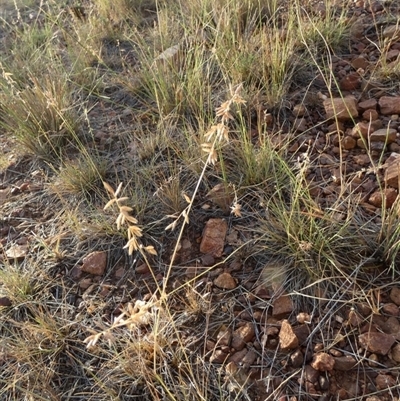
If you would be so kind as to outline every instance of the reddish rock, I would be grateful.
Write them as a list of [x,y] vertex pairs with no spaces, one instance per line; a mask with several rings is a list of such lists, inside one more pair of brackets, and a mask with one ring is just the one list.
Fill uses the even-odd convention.
[[219,331],[217,335],[217,345],[221,347],[222,346],[230,346],[230,344],[232,337],[232,330],[224,325],[223,325]]
[[255,334],[255,329],[253,323],[249,322],[239,328],[233,332],[231,346],[237,351],[242,349],[245,347],[246,343],[252,340]]
[[348,371],[352,369],[357,365],[357,360],[353,357],[348,355],[346,356],[334,357],[335,362],[334,367],[335,370],[344,371]]
[[392,303],[384,303],[382,307],[382,311],[386,314],[394,317],[399,316],[399,308],[396,304]]
[[299,117],[303,117],[306,112],[306,108],[304,104],[300,103],[302,104],[296,104],[293,108],[293,112],[294,116]]
[[355,138],[361,138],[359,137],[367,138],[372,131],[373,133],[373,129],[371,124],[366,122],[360,122],[356,124],[351,131],[351,135]]
[[213,256],[218,258],[222,256],[223,251],[224,247],[225,239],[228,227],[226,221],[223,219],[214,218],[207,221],[203,234],[203,237],[200,246],[200,251],[205,254],[209,254]]
[[400,343],[397,343],[392,349],[390,353],[390,356],[392,360],[398,363],[400,363]]
[[225,362],[228,357],[229,354],[221,350],[217,349],[212,354],[210,358],[210,362],[212,363],[216,363],[221,364]]
[[379,141],[389,143],[396,142],[397,132],[395,129],[379,129],[370,134],[369,139],[370,137],[370,141]]
[[279,334],[279,339],[280,347],[285,350],[288,349],[292,349],[297,348],[299,344],[298,339],[294,332],[293,331],[291,324],[287,320],[283,320]]
[[272,315],[273,317],[282,318],[289,315],[293,310],[293,303],[291,297],[288,295],[282,295],[273,300],[273,308]]
[[360,87],[361,83],[361,79],[359,74],[354,72],[347,75],[339,81],[339,86],[341,90],[345,91],[349,91],[354,90]]
[[364,111],[369,109],[376,110],[377,102],[378,101],[374,98],[372,98],[358,103],[358,107],[363,111]]
[[319,371],[329,371],[333,370],[335,363],[335,358],[328,354],[323,352],[318,352],[320,353],[315,354],[311,363],[312,368]]
[[400,306],[400,287],[393,287],[390,292],[389,296],[392,302],[393,302],[398,306]]
[[371,352],[382,355],[387,355],[387,354],[395,341],[395,337],[391,335],[383,333],[377,332],[370,332],[359,335],[358,339],[361,347]]
[[248,351],[246,348],[243,348],[242,350],[232,353],[228,359],[228,362],[233,362],[238,365],[239,365],[243,358],[244,358]]
[[396,385],[396,380],[392,375],[386,374],[378,374],[378,375],[375,380],[376,385],[378,389],[382,390],[388,388],[388,387],[392,387]]
[[234,279],[230,273],[226,272],[225,272],[221,274],[214,280],[214,285],[222,289],[231,290],[235,288],[236,288],[237,284],[236,280]]
[[96,251],[87,255],[83,260],[83,264],[80,269],[84,272],[95,275],[102,275],[105,271],[107,263],[107,253],[103,251]]
[[382,34],[384,38],[393,39],[395,39],[400,38],[400,29],[398,25],[390,25],[385,28]]
[[399,114],[400,112],[400,97],[396,97],[382,96],[379,100],[380,112],[385,115]]
[[[352,67],[357,70],[361,68],[361,69],[365,70],[369,65],[370,64],[368,60],[363,56],[359,56],[355,58],[354,58],[351,62]],[[362,24],[361,25],[362,27]]]
[[400,323],[397,317],[393,316],[390,316],[384,323],[380,325],[380,326],[385,333],[393,335],[396,339],[396,340],[400,340]]
[[307,382],[316,383],[320,374],[318,370],[314,369],[312,366],[308,365],[306,365],[304,369],[304,378]]
[[367,109],[369,110],[365,110],[362,115],[363,119],[367,120],[368,121],[376,121],[379,117],[379,115],[377,111],[373,109]]
[[350,120],[358,116],[358,112],[355,99],[351,97],[346,98],[340,98],[326,99],[323,103],[325,110],[327,119],[335,118],[335,116],[340,120]]
[[4,296],[0,297],[0,306],[6,306],[4,307],[10,306],[12,305],[11,301],[8,297]]
[[299,344],[305,344],[310,334],[310,329],[308,324],[301,324],[301,325],[293,327],[293,330],[297,338],[298,338]]
[[302,366],[304,361],[304,356],[300,349],[298,349],[290,356],[291,366],[294,368],[298,368]]
[[357,142],[356,141],[353,137],[349,136],[345,136],[342,141],[342,145],[343,149],[349,150],[354,148],[357,146]]
[[149,267],[146,263],[142,263],[135,268],[135,272],[142,275],[146,274],[150,272],[150,268]]
[[369,198],[368,202],[375,206],[376,207],[381,208],[383,204],[383,199],[385,199],[385,206],[386,208],[390,208],[393,204],[395,201],[397,197],[397,191],[393,188],[387,188],[382,191],[375,191]]
[[387,166],[384,179],[386,185],[391,186],[395,188],[399,188],[399,183],[400,177],[399,179],[400,171],[400,154],[392,154],[386,162]]

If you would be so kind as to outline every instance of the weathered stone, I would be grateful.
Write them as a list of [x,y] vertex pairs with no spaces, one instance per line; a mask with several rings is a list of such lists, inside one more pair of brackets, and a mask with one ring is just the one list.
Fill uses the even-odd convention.
[[297,338],[298,338],[299,344],[305,344],[307,340],[310,333],[310,329],[308,324],[303,324],[293,327],[293,330]]
[[290,356],[291,364],[293,368],[298,368],[302,366],[304,361],[304,356],[302,352],[298,349]]
[[372,142],[368,143],[365,139],[361,139],[361,138],[357,140],[357,146],[363,149],[367,149],[371,150],[382,151],[385,147],[385,143],[381,142]]
[[385,206],[386,208],[390,208],[393,204],[398,196],[397,191],[393,188],[387,188],[382,191],[377,191],[373,192],[367,201],[376,207],[381,208],[383,205],[383,199],[385,199]]
[[253,338],[255,334],[255,329],[253,323],[249,322],[240,327],[233,332],[232,340],[231,345],[235,350],[240,350],[244,348],[247,342],[248,342],[253,339]]
[[390,292],[389,296],[392,302],[393,302],[398,306],[400,306],[400,287],[393,287]]
[[355,148],[357,144],[356,140],[353,137],[349,136],[345,136],[342,141],[342,145],[343,149],[349,150]]
[[293,310],[293,303],[291,297],[288,295],[282,295],[273,300],[273,308],[272,315],[273,317],[282,318],[290,314]]
[[389,334],[393,335],[398,341],[400,338],[400,323],[398,319],[398,317],[393,316],[389,316],[387,320],[382,324],[380,326],[382,329],[386,334]]
[[12,304],[11,300],[7,297],[6,296],[2,296],[1,298],[0,296],[0,306],[11,306]]
[[293,128],[294,128],[296,132],[303,132],[307,130],[307,122],[305,118],[301,117],[300,118],[296,118],[296,119],[293,123]]
[[392,375],[388,374],[378,374],[378,376],[376,377],[375,381],[377,388],[381,390],[386,388],[395,386],[396,384],[396,380]]
[[231,328],[227,327],[224,325],[223,325],[218,332],[217,337],[217,346],[221,347],[222,346],[230,346],[231,341],[232,337],[232,332]]
[[323,103],[325,110],[327,119],[335,118],[335,116],[340,120],[349,120],[358,116],[358,112],[355,99],[351,97],[346,98],[340,98],[326,99]]
[[318,370],[314,369],[312,366],[308,365],[306,365],[304,369],[304,379],[308,382],[312,383],[316,383],[320,374]]
[[294,116],[299,117],[303,117],[306,112],[306,108],[304,104],[296,104],[293,108],[293,112]]
[[217,349],[212,354],[210,358],[210,362],[212,363],[216,363],[220,364],[224,363],[226,359],[227,359],[229,354],[221,350]]
[[351,135],[355,138],[361,138],[359,137],[367,138],[372,131],[373,133],[373,129],[370,123],[364,122],[359,122],[352,128],[351,133]]
[[394,346],[391,351],[390,354],[391,359],[398,363],[400,363],[400,343],[399,343],[395,345]]
[[395,337],[391,335],[383,333],[377,332],[370,332],[359,335],[358,339],[360,344],[362,348],[366,349],[371,352],[382,355],[386,355],[389,351],[395,341]]
[[288,349],[292,349],[297,348],[299,344],[298,339],[294,332],[293,331],[291,324],[287,320],[283,320],[279,334],[279,339],[280,347],[285,350]]
[[398,114],[400,113],[400,97],[396,97],[382,96],[379,100],[380,112],[385,115]]
[[386,303],[382,305],[382,311],[388,315],[393,316],[399,316],[399,308],[396,304],[392,303]]
[[396,142],[397,132],[395,129],[379,129],[370,134],[369,139],[370,137],[370,141],[379,141],[389,143]]
[[25,258],[28,252],[28,247],[27,245],[23,245],[15,244],[10,247],[10,248],[6,250],[5,254],[8,259],[11,259],[20,260]]
[[377,111],[373,109],[367,109],[369,110],[365,110],[362,115],[363,119],[367,120],[368,121],[376,121],[379,117],[379,115]]
[[232,353],[228,359],[228,362],[233,362],[238,365],[240,364],[243,358],[244,358],[248,351],[246,348],[244,348],[236,352]]
[[382,35],[384,38],[395,39],[400,37],[400,27],[397,25],[390,25],[385,28],[382,34]]
[[359,74],[354,72],[349,74],[342,78],[339,82],[339,86],[341,90],[345,91],[349,91],[354,90],[360,87],[361,83],[361,79]]
[[369,65],[370,64],[368,60],[363,56],[359,56],[355,58],[351,61],[351,63],[352,67],[357,70],[361,68],[361,69],[365,70]]
[[315,354],[311,363],[311,365],[315,370],[322,371],[329,371],[333,370],[335,363],[335,358],[328,354],[323,352],[318,352],[320,353]]
[[207,221],[203,234],[203,237],[200,246],[200,251],[205,254],[210,254],[213,256],[218,258],[222,256],[223,251],[224,247],[225,238],[227,231],[227,224],[225,220],[217,218],[214,218]]
[[399,183],[400,177],[399,179],[400,171],[400,154],[392,154],[386,162],[387,166],[384,179],[386,185],[391,186],[395,188],[399,188]]
[[370,109],[376,110],[377,102],[378,101],[374,98],[371,98],[364,101],[358,103],[358,107],[363,111]]
[[83,264],[81,267],[81,271],[95,275],[102,275],[105,271],[107,263],[107,253],[103,251],[96,251],[87,255],[83,260]]
[[348,371],[352,369],[357,365],[357,360],[353,357],[348,355],[346,356],[334,357],[335,362],[334,367],[335,370],[344,371]]
[[225,272],[221,274],[214,280],[214,285],[222,289],[231,290],[235,288],[236,288],[237,284],[236,280],[234,279],[230,273],[226,272]]

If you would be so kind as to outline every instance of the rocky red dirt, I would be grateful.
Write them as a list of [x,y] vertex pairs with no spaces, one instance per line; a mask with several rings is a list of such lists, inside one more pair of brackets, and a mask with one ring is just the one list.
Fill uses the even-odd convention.
[[[400,283],[388,277],[382,290],[369,284],[365,298],[360,302],[356,296],[341,303],[317,293],[314,308],[303,309],[295,294],[288,293],[282,285],[266,285],[261,275],[254,276],[254,264],[235,257],[224,260],[251,236],[225,218],[205,215],[197,221],[197,227],[182,238],[175,262],[182,273],[176,280],[187,281],[204,271],[200,284],[209,287],[212,302],[223,307],[216,314],[226,315],[226,322],[209,332],[203,351],[206,362],[222,366],[228,380],[239,387],[247,388],[247,399],[256,401],[269,400],[347,400],[386,401],[400,399]],[[400,104],[399,67],[396,80],[384,80],[377,75],[382,59],[390,69],[400,65],[400,29],[396,18],[400,18],[399,4],[395,1],[368,1],[358,0],[348,12],[350,21],[356,19],[349,48],[333,57],[331,71],[339,86],[329,88],[320,80],[310,89],[303,88],[291,96],[290,129],[282,133],[292,138],[291,153],[310,157],[307,180],[311,184],[313,197],[323,208],[332,205],[343,192],[356,193],[362,198],[363,213],[379,219],[379,210],[396,204],[400,182]],[[45,174],[31,160],[17,160],[6,140],[2,138],[2,151],[10,156],[10,164],[1,172],[0,197],[1,216],[0,229],[3,263],[24,259],[34,243],[34,235],[55,214],[51,207],[52,197],[44,194]],[[105,250],[85,250],[65,266],[62,274],[72,280],[76,293],[75,306],[79,305],[94,294],[107,303],[103,313],[109,316],[118,314],[122,306],[139,294],[144,298],[154,289],[148,283],[153,274],[161,283],[164,273],[161,268],[151,272],[143,260],[136,263],[134,269],[128,269],[123,259],[111,259]],[[130,117],[127,112],[119,120],[113,106],[99,104],[90,112],[90,118],[95,120],[97,146],[106,146],[116,126]],[[226,200],[219,204],[210,194],[202,204],[220,216]],[[271,135],[278,127],[278,116],[270,114]],[[387,46],[383,57],[377,45],[381,36],[386,40]],[[13,303],[6,297],[0,297],[0,307],[11,308]],[[133,279],[137,285],[129,290],[121,286]],[[383,266],[378,266],[376,275],[382,283]],[[331,99],[327,89],[335,95]]]

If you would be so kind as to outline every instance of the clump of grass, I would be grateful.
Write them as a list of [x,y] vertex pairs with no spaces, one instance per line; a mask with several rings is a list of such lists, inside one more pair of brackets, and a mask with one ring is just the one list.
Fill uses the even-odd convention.
[[32,85],[19,91],[13,78],[13,74],[3,69],[3,76],[2,87],[4,91],[0,100],[0,124],[29,152],[46,160],[54,160],[60,158],[66,146],[75,142],[78,135],[79,123],[73,104],[71,90],[68,85],[59,78],[48,76],[41,80],[31,77]]
[[58,174],[54,184],[52,187],[55,192],[61,195],[66,195],[70,194],[74,195],[79,194],[88,194],[96,190],[105,177],[107,170],[107,161],[103,158],[83,153],[76,158],[78,159],[64,161],[60,171]]

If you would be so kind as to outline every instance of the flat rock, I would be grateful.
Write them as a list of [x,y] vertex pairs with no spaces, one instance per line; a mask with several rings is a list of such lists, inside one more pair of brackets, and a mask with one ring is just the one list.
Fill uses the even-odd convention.
[[369,196],[368,202],[375,206],[375,207],[380,208],[383,206],[383,201],[385,201],[385,206],[386,208],[390,208],[392,206],[396,199],[398,195],[396,189],[392,188],[386,188],[382,191],[376,191]]
[[107,253],[103,251],[96,251],[87,255],[83,260],[83,264],[80,269],[84,272],[95,275],[102,275],[105,271],[107,263]]
[[400,29],[398,25],[390,25],[385,28],[382,34],[384,38],[395,39],[400,37]]
[[360,344],[362,348],[366,349],[371,352],[382,355],[387,355],[390,349],[395,341],[395,337],[391,335],[383,333],[377,332],[370,332],[359,335],[358,339]]
[[12,304],[11,300],[7,297],[6,296],[2,296],[1,298],[0,296],[0,306],[11,306]]
[[247,342],[251,341],[253,338],[255,334],[255,329],[253,323],[249,322],[248,322],[234,331],[232,336],[232,340],[231,344],[232,348],[233,348],[238,351],[244,348]]
[[390,353],[390,355],[391,359],[398,363],[400,363],[400,343],[397,343],[392,349]]
[[313,358],[313,360],[310,365],[316,370],[319,371],[332,371],[334,367],[335,363],[335,358],[328,354],[323,352],[318,352],[320,353],[315,354]]
[[358,107],[362,110],[364,111],[369,109],[373,109],[375,110],[377,105],[377,101],[375,98],[371,98],[364,101],[358,103]]
[[334,357],[335,362],[334,367],[335,370],[344,371],[348,371],[354,368],[357,364],[357,360],[353,357],[349,355],[345,355],[347,356]]
[[227,222],[223,219],[218,218],[214,218],[207,221],[203,234],[202,240],[200,246],[200,251],[205,254],[209,254],[213,256],[218,258],[222,256],[224,247],[225,239],[228,227]]
[[28,246],[26,245],[19,245],[17,244],[10,247],[10,248],[6,250],[5,254],[8,259],[14,259],[18,260],[23,259],[26,257],[28,250]]
[[386,163],[387,163],[387,167],[385,173],[384,179],[386,185],[396,188],[399,188],[400,163],[400,154],[394,154],[389,157],[389,158]]
[[288,295],[282,295],[273,300],[273,308],[272,315],[273,317],[282,318],[289,315],[293,310],[293,303],[291,297]]
[[389,296],[392,302],[394,303],[398,306],[400,306],[400,287],[393,287],[390,292]]
[[283,319],[281,328],[279,334],[279,339],[280,347],[285,350],[288,349],[293,349],[298,347],[299,343],[298,339],[294,332],[293,331],[292,327],[288,320],[284,320]]
[[350,120],[358,116],[357,104],[355,99],[351,97],[345,98],[338,98],[328,99],[324,100],[323,105],[324,106],[327,119],[331,119],[336,117],[340,120]]
[[221,274],[214,280],[214,285],[222,289],[231,290],[235,288],[236,288],[237,284],[236,280],[234,279],[230,273],[226,272],[225,272]]
[[400,97],[399,97],[382,96],[379,100],[379,105],[381,114],[387,115],[398,114],[400,113]]
[[392,375],[388,374],[378,374],[376,378],[375,377],[375,381],[377,388],[381,390],[386,389],[390,387],[392,387],[396,385],[396,380]]
[[381,142],[392,143],[396,141],[397,133],[398,132],[394,129],[387,129],[383,128],[377,130],[370,134],[369,138],[372,142],[376,141]]
[[228,357],[229,354],[221,350],[217,349],[212,354],[210,358],[210,362],[212,363],[216,363],[221,364],[225,362]]

